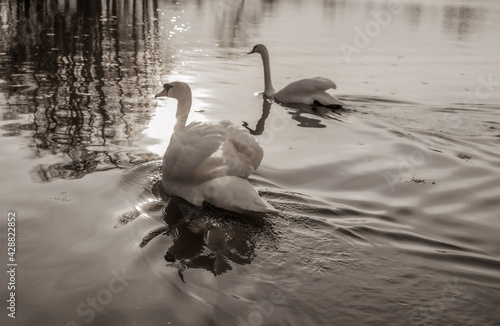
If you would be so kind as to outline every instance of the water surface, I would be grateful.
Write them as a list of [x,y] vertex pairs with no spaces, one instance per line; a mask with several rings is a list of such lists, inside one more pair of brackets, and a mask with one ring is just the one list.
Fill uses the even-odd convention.
[[[498,36],[500,7],[493,1],[401,1],[395,6],[386,1],[125,1],[0,1],[0,127],[2,208],[18,211],[17,257],[18,261],[17,318],[9,324],[33,325],[500,325],[500,275],[499,215],[500,175],[499,136],[500,66]],[[175,101],[153,99],[165,81],[187,81],[192,87],[194,99],[190,120],[214,122],[226,119],[246,127],[260,140],[266,154],[252,181],[265,198],[282,212],[257,223],[212,208],[198,209],[161,191],[158,167],[175,123]],[[263,100],[262,64],[258,55],[246,55],[257,42],[269,46],[274,86],[279,88],[296,79],[321,75],[333,79],[339,88],[331,92],[347,103],[345,110],[335,112],[304,107],[285,107]],[[7,232],[3,221],[1,237],[5,239]]]

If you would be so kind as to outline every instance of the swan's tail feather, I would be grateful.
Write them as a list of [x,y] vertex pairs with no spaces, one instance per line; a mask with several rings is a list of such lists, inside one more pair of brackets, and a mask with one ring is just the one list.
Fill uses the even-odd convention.
[[204,198],[206,201],[215,206],[230,211],[240,213],[248,213],[252,212],[265,213],[279,213],[276,209],[261,197],[247,179],[233,176],[225,176],[205,182],[202,186]]
[[313,96],[314,100],[314,104],[324,106],[328,108],[335,109],[341,109],[345,104],[330,94],[325,92],[318,92]]
[[263,213],[265,213],[276,214],[280,212],[276,209],[270,204],[267,201],[260,197],[260,201],[256,203],[255,203],[258,208],[258,210],[253,210]]

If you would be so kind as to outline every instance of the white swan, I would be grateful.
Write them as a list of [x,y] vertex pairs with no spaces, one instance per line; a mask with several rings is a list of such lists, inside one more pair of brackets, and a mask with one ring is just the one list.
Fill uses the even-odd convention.
[[267,48],[262,44],[258,44],[247,54],[258,53],[261,55],[264,67],[264,77],[265,87],[264,94],[269,97],[272,97],[280,103],[289,104],[299,103],[309,105],[319,105],[334,108],[342,107],[344,104],[338,99],[326,92],[326,90],[331,88],[336,89],[335,83],[329,79],[320,77],[299,80],[291,83],[279,91],[276,92],[272,85],[270,67],[269,54]]
[[239,213],[263,212],[276,213],[275,209],[261,197],[247,179],[250,174],[259,166],[263,156],[263,150],[254,138],[245,129],[236,126],[227,121],[223,121],[216,125],[197,122],[186,124],[192,101],[191,88],[184,82],[172,82],[164,85],[163,91],[154,96],[175,98],[178,102],[176,115],[177,121],[168,147],[163,157],[162,170],[162,184],[164,189],[168,194],[181,197],[194,205],[199,206],[206,202],[220,208]]

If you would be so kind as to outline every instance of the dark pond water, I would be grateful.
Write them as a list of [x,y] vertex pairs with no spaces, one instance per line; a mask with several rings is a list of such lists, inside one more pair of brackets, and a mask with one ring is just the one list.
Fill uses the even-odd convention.
[[[7,212],[16,211],[16,319],[9,318],[4,307],[1,325],[500,325],[500,58],[499,54],[500,5],[493,1],[394,1],[372,0],[190,1],[132,0],[114,1],[0,1],[0,185],[2,257],[7,265]],[[159,165],[175,123],[175,101],[154,99],[166,81],[188,81],[195,97],[189,120],[215,122],[226,119],[248,128],[262,144],[266,156],[251,180],[263,196],[281,212],[256,224],[210,207],[199,210],[161,192]],[[278,89],[293,80],[320,75],[334,80],[339,88],[332,92],[348,105],[340,112],[300,107],[284,107],[264,100],[261,58],[246,55],[257,42],[268,45],[274,84]],[[5,272],[1,284],[3,299],[9,297]]]

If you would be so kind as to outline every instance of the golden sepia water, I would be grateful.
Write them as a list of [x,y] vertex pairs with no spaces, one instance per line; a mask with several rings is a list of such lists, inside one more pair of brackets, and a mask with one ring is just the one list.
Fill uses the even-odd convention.
[[[5,307],[2,313],[7,325],[449,325],[496,325],[500,322],[500,248],[498,237],[500,230],[500,109],[499,4],[491,1],[277,0],[164,1],[160,0],[56,1],[0,1],[0,201],[4,216],[0,221],[4,264],[7,265],[7,212],[16,211],[16,319],[9,318]],[[224,119],[245,127],[259,140],[265,152],[263,162],[251,180],[262,196],[282,213],[255,221],[210,207],[198,208],[162,192],[159,164],[175,125],[175,99],[154,99],[166,81],[187,81],[194,92],[190,121],[218,122]],[[319,76],[334,79],[338,89],[330,92],[346,103],[345,109],[334,111],[297,105],[285,107],[263,98],[264,80],[260,56],[246,54],[259,42],[269,48],[273,83],[277,90],[297,79]],[[8,298],[7,277],[1,277],[2,297]]]

